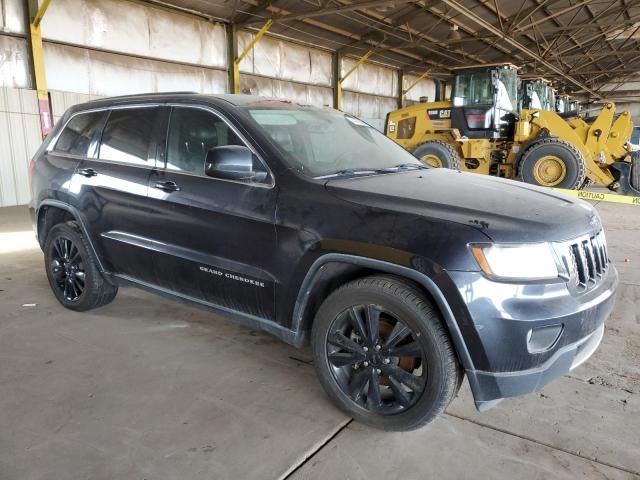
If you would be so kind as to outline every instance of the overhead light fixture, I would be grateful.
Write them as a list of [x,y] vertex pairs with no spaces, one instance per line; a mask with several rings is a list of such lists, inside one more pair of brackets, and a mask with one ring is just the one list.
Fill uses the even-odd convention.
[[461,40],[462,37],[459,31],[459,29],[458,25],[453,24],[455,25],[452,25],[451,30],[448,37],[448,40],[456,41]]

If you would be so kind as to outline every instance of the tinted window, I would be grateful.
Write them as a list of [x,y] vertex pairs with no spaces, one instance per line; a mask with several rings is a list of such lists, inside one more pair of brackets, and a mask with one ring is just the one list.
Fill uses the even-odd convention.
[[421,162],[403,148],[372,127],[350,115],[335,111],[306,108],[258,108],[249,110],[250,115],[255,121],[276,143],[292,166],[313,176],[331,175],[344,170],[357,169],[372,170],[390,168],[402,164],[421,166]]
[[153,154],[150,159],[149,153],[153,130],[158,112],[156,108],[141,108],[139,109],[124,109],[111,111],[103,133],[100,147],[99,158],[113,161],[145,165],[154,165]]
[[216,147],[230,145],[243,145],[243,143],[229,126],[223,120],[209,112],[195,108],[174,108],[171,115],[167,146],[167,168],[197,174],[204,174],[205,161],[208,150]]
[[[91,143],[97,130],[101,128],[103,119],[106,112],[92,112],[88,113],[82,113],[75,116],[68,122],[58,139],[55,146],[55,151],[60,152],[84,156],[92,156],[95,152],[95,145],[92,146]],[[91,152],[88,150],[92,148]]]

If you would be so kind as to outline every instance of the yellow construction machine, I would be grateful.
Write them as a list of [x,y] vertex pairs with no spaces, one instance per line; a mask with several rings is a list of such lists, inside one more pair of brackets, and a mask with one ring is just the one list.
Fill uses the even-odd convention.
[[624,112],[616,117],[614,103],[607,103],[591,125],[578,118],[565,120],[556,112],[539,108],[518,109],[518,68],[510,64],[494,64],[453,69],[451,99],[413,105],[390,113],[386,123],[386,134],[430,166],[450,168],[508,178],[517,178],[525,182],[542,186],[577,189],[590,182],[604,186],[624,194],[640,194],[640,159],[633,154],[628,143],[633,127],[629,112]]

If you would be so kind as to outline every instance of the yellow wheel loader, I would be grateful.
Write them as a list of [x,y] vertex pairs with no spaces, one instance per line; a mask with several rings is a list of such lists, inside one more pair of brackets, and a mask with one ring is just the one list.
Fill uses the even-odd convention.
[[589,181],[623,193],[640,193],[640,159],[631,154],[628,142],[633,128],[630,115],[626,111],[615,119],[615,105],[608,102],[593,123],[565,120],[557,112],[540,109],[518,109],[518,69],[510,63],[459,68],[453,70],[451,99],[413,105],[390,113],[387,118],[386,134],[431,167],[442,167],[509,178],[517,178],[525,182],[542,186],[579,189]]
[[543,78],[527,79],[521,81],[519,92],[519,102],[520,110],[525,109],[538,109],[552,111],[556,111],[556,95],[550,81]]

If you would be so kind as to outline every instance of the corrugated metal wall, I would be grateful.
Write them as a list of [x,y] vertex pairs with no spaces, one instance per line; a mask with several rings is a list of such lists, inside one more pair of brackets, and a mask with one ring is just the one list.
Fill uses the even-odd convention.
[[[171,12],[140,3],[121,0],[55,0],[51,4],[42,24],[47,82],[50,90],[54,121],[58,120],[68,107],[97,97],[146,92],[177,91],[195,91],[205,93],[223,93],[228,91],[227,40],[224,25],[184,14]],[[41,142],[35,99],[34,84],[31,74],[30,55],[26,39],[25,0],[0,0],[0,87],[4,87],[0,129],[0,207],[28,201],[26,165],[29,157]],[[304,46],[266,35],[240,63],[240,86],[243,93],[282,98],[318,106],[331,106],[333,102],[332,79],[332,54],[326,50]],[[361,118],[382,130],[386,114],[397,107],[398,73],[391,69],[365,62],[344,82],[343,109]],[[426,80],[423,85],[414,88],[407,98],[418,98],[431,88]],[[238,44],[240,51],[251,41],[253,33],[238,32]],[[342,73],[349,69],[355,60],[343,57]]]
[[[407,103],[418,102],[421,97],[427,97],[428,101],[435,101],[435,84],[433,80],[427,79],[423,79],[414,86],[407,93],[405,97]],[[404,79],[403,90],[414,84],[418,77],[411,75],[405,75]]]
[[[343,83],[343,101],[342,110],[362,119],[383,132],[386,115],[389,111],[395,110],[398,106],[397,94],[398,90],[398,71],[369,63],[364,63],[347,77]],[[342,58],[341,65],[341,76],[345,74],[354,64],[356,60],[349,58]]]
[[[290,43],[275,38],[265,37],[256,44],[254,48],[240,63],[240,88],[243,93],[289,99],[297,102],[320,106],[331,106],[333,101],[332,84],[332,55],[327,52],[317,49]],[[238,48],[241,52],[255,35],[249,32],[238,32]]]
[[41,142],[36,91],[22,89],[8,88],[0,88],[0,207],[24,204],[28,203],[30,196],[28,180],[28,164]]

